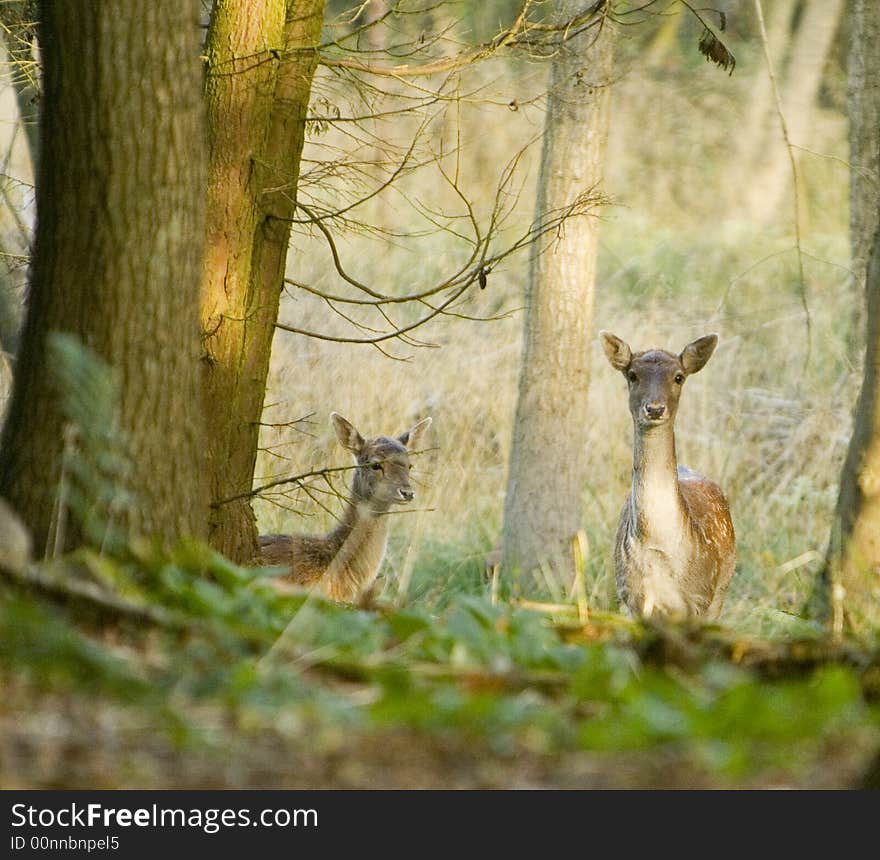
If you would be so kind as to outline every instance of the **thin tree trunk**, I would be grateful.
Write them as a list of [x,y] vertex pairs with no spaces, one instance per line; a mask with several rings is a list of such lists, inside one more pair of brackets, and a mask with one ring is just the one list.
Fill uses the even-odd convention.
[[386,30],[376,23],[388,12],[388,0],[367,0],[362,7],[362,11],[354,23],[356,27],[367,27],[358,41],[357,49],[367,52],[383,52],[386,47],[385,42]]
[[[876,230],[865,283],[867,296],[867,340],[863,382],[856,408],[853,432],[842,474],[828,562],[818,605],[826,619],[835,600],[842,606],[848,626],[862,632],[880,627],[880,230]],[[837,594],[832,590],[841,587]]]
[[60,472],[64,426],[52,368],[47,361],[46,336],[51,331],[72,332],[111,366],[119,386],[119,423],[131,465],[131,488],[137,494],[128,525],[138,532],[166,536],[205,535],[207,519],[202,425],[191,405],[199,399],[198,332],[198,289],[204,231],[204,116],[199,59],[198,1],[163,0],[133,3],[129,0],[67,0],[63,3],[42,2],[40,40],[44,65],[36,233],[29,302],[11,407],[0,448],[0,490],[33,530],[38,550],[46,544]]
[[[205,412],[210,430],[208,452],[211,499],[216,503],[250,489],[252,485],[271,346],[282,288],[312,81],[317,62],[317,46],[323,19],[324,0],[217,0],[208,37],[208,75],[206,88],[210,137],[207,249],[202,291],[202,318],[206,391]],[[243,563],[258,555],[255,518],[248,500],[213,507],[210,542],[232,559]]]
[[33,238],[30,227],[22,212],[30,195],[25,189],[33,186],[38,152],[38,109],[39,93],[38,70],[35,56],[36,34],[36,0],[12,0],[0,5],[0,27],[3,43],[0,56],[17,110],[18,123],[9,122],[4,129],[2,146],[7,155],[9,177],[3,177],[2,199],[4,205],[0,205],[0,270],[0,350],[13,355],[17,352],[18,335],[23,317],[22,296],[25,290],[21,289],[23,276],[14,262],[20,255],[29,255]]
[[[791,143],[797,146],[808,146],[810,129],[825,62],[841,16],[844,0],[806,0],[800,22],[795,32],[786,69],[780,80],[780,97]],[[767,223],[775,217],[792,181],[789,156],[777,120],[759,152],[747,188],[746,212],[750,212],[755,219]]]
[[648,66],[659,66],[665,62],[673,54],[684,17],[684,7],[670,7],[665,13],[648,45],[645,57]]
[[[570,541],[581,525],[582,499],[590,462],[586,445],[590,409],[588,403],[589,359],[599,220],[591,216],[580,216],[567,222],[558,237],[542,252],[533,245],[526,305],[523,352],[505,507],[503,546],[504,568],[531,574],[542,562],[557,570],[571,558]],[[601,181],[608,130],[613,35],[607,23],[598,34],[592,29],[566,45],[553,61],[536,206],[538,219],[569,203]],[[580,8],[577,0],[560,3],[559,17],[572,16]]]
[[[811,610],[827,620],[834,607],[838,624],[845,619],[855,630],[880,623],[880,229],[880,185],[878,179],[880,144],[880,90],[877,39],[880,34],[880,6],[872,0],[854,0],[849,65],[849,98],[851,162],[851,199],[850,222],[853,272],[865,287],[864,313],[867,318],[863,381],[855,411],[853,432],[842,472],[836,512],[825,567],[814,592]],[[864,257],[871,255],[866,268]]]
[[[779,136],[779,125],[771,80],[764,62],[756,62],[750,76],[749,95],[744,116],[735,140],[738,154],[732,165],[735,187],[749,188],[755,172],[766,153],[768,137],[772,132],[774,142]],[[766,26],[768,49],[777,74],[784,74],[791,37],[792,20],[797,0],[774,0],[766,11]],[[761,53],[758,46],[757,55]]]
[[880,70],[880,8],[875,0],[852,0],[851,23],[852,33],[848,64],[848,107],[850,126],[850,220],[851,264],[854,282],[860,288],[865,282],[867,262],[878,221],[878,200],[880,196]]

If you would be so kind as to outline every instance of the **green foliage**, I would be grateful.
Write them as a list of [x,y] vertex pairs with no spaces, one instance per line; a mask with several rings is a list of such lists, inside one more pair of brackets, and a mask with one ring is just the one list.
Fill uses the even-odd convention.
[[861,699],[859,683],[852,672],[838,666],[821,669],[809,680],[758,683],[746,672],[732,670],[729,666],[710,663],[694,678],[688,678],[686,683],[667,672],[650,672],[637,679],[631,677],[615,698],[601,709],[597,717],[581,725],[578,740],[584,748],[608,750],[637,749],[665,743],[692,744],[708,763],[722,768],[731,775],[741,775],[759,764],[777,766],[785,764],[795,750],[804,757],[804,747],[811,747],[866,720],[876,724],[877,714],[870,715]]
[[61,503],[70,508],[87,540],[94,545],[119,548],[124,545],[125,535],[123,527],[126,511],[132,506],[133,496],[128,480],[129,463],[117,416],[118,393],[111,369],[74,335],[54,332],[47,337],[48,355],[56,375],[63,413],[67,423]]
[[[580,749],[606,753],[674,747],[727,779],[741,779],[763,768],[794,768],[813,759],[825,745],[856,731],[878,734],[878,709],[865,701],[858,672],[833,663],[795,678],[769,681],[719,658],[714,650],[688,669],[642,661],[646,641],[638,626],[609,616],[588,624],[586,639],[549,615],[467,594],[456,594],[438,615],[416,606],[368,611],[303,595],[281,595],[259,578],[259,571],[238,568],[199,543],[184,543],[168,554],[147,544],[134,546],[121,560],[84,549],[53,568],[56,580],[98,586],[135,648],[118,649],[78,628],[89,613],[49,608],[33,598],[10,598],[0,605],[1,670],[36,679],[43,689],[63,689],[136,707],[180,741],[225,743],[215,727],[231,717],[235,733],[286,727],[295,733],[320,724],[322,732],[401,728],[469,739],[505,756],[522,749],[541,754]],[[141,609],[150,611],[147,641],[124,621]]]
[[0,602],[0,640],[4,644],[0,654],[0,664],[5,668],[24,669],[41,683],[71,685],[84,692],[97,692],[135,702],[150,698],[151,689],[145,678],[139,675],[123,660],[113,656],[109,651],[82,634],[60,613],[32,600],[13,598]]
[[490,547],[479,545],[474,549],[472,541],[453,544],[436,540],[428,540],[420,548],[407,594],[412,602],[438,610],[444,608],[450,601],[463,594],[477,595],[485,592],[484,564],[483,560]]

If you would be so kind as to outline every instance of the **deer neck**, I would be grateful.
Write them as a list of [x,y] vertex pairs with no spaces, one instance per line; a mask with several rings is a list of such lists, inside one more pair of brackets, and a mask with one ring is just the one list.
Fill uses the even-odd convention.
[[673,427],[671,423],[659,427],[647,428],[634,427],[634,452],[631,501],[636,530],[639,536],[652,542],[664,545],[676,542],[681,534],[685,515],[677,474],[677,462]]
[[361,535],[365,532],[380,531],[387,532],[388,517],[386,515],[390,508],[390,503],[382,503],[363,492],[356,479],[339,523],[333,533],[340,548],[354,535]]
[[326,586],[331,597],[338,599],[352,599],[372,582],[383,560],[387,542],[389,518],[386,514],[391,506],[359,495],[356,486],[343,512],[340,522],[327,538],[332,557],[326,572]]

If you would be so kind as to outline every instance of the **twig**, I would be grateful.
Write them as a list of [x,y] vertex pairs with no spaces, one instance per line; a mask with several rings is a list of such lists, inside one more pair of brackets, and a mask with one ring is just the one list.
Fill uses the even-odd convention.
[[800,182],[795,154],[795,148],[791,141],[779,91],[778,85],[769,51],[769,44],[763,16],[762,0],[754,0],[755,9],[764,57],[783,136],[790,163],[794,187],[794,219],[795,241],[797,255],[801,302],[804,313],[807,341],[803,370],[806,372],[811,359],[812,321],[808,300],[805,273],[801,243]]
[[288,484],[297,484],[301,485],[304,480],[314,477],[326,477],[331,474],[356,469],[356,465],[347,466],[319,469],[294,476],[275,480],[254,489],[212,502],[211,507],[217,508],[235,501],[252,498],[270,489]]
[[[595,26],[602,21],[607,0],[597,0],[581,13],[566,21],[555,24],[542,24],[528,20],[528,14],[532,5],[531,0],[526,0],[520,8],[513,23],[487,42],[464,50],[455,55],[426,62],[420,65],[410,63],[391,66],[374,65],[357,59],[332,57],[324,53],[319,53],[319,63],[325,67],[343,69],[380,77],[389,77],[408,83],[407,79],[430,76],[457,71],[476,62],[491,57],[506,47],[523,46],[533,49],[554,50],[590,27]],[[540,38],[533,38],[532,34],[540,34]]]

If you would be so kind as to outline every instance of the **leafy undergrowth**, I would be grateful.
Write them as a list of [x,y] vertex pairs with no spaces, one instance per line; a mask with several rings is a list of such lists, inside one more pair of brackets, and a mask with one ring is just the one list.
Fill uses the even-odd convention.
[[7,580],[0,597],[0,670],[4,691],[0,707],[0,763],[4,787],[153,786],[464,787],[525,785],[583,787],[794,785],[844,786],[859,780],[880,740],[880,654],[874,645],[818,638],[770,642],[733,636],[722,628],[636,623],[612,614],[580,616],[576,606],[498,603],[468,594],[458,594],[436,615],[414,607],[335,605],[307,595],[280,595],[254,571],[237,567],[200,546],[188,544],[168,556],[144,544],[119,561],[84,551]]

